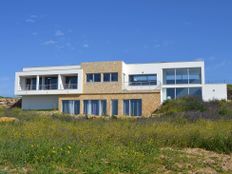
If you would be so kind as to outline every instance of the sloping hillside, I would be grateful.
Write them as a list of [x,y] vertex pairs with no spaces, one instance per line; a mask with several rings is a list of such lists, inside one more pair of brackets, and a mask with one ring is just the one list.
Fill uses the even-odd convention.
[[232,102],[228,101],[217,101],[203,102],[203,101],[196,98],[188,97],[184,98],[183,98],[175,100],[170,100],[165,102],[159,109],[154,112],[154,115],[157,115],[162,116],[162,120],[163,119],[167,118],[175,120],[178,118],[182,118],[190,120],[196,120],[200,118],[208,119],[212,120],[225,118],[223,119],[232,119]]

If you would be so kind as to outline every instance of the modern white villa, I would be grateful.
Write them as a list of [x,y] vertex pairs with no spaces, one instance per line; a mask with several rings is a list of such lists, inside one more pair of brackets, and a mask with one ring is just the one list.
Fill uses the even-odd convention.
[[15,83],[15,95],[22,97],[22,109],[29,110],[44,110],[57,109],[61,112],[78,115],[78,114],[91,115],[118,115],[141,116],[150,116],[165,100],[174,99],[186,96],[193,96],[201,98],[205,101],[214,100],[227,100],[227,84],[205,84],[205,67],[203,61],[179,62],[146,63],[142,64],[127,64],[122,61],[114,61],[112,62],[99,62],[81,63],[81,65],[71,66],[37,67],[25,68],[20,72],[16,72]]

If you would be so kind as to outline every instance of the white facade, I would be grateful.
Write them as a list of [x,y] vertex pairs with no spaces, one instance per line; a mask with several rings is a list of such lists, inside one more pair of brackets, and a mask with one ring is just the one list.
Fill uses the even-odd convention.
[[[226,84],[212,85],[205,84],[205,67],[203,61],[194,61],[190,62],[165,62],[157,63],[135,64],[127,64],[122,61],[122,72],[122,92],[133,91],[141,91],[160,90],[161,102],[162,102],[170,98],[176,98],[184,94],[190,95],[194,93],[201,95],[201,98],[206,101],[213,100],[227,100],[227,89]],[[64,94],[83,94],[83,77],[87,74],[83,74],[84,70],[79,66],[63,66],[45,67],[25,68],[20,72],[16,72],[15,81],[15,94],[18,96],[22,96],[23,102],[22,107],[25,109],[48,109],[57,108],[58,96]],[[136,84],[137,82],[132,85],[130,77],[133,76],[137,76],[150,75],[156,75],[156,84],[147,82],[143,84]],[[164,76],[164,71],[173,70],[174,74]],[[191,78],[195,78],[199,78],[199,82],[195,83],[191,83]],[[192,69],[199,69],[199,74],[191,74]],[[187,73],[178,74],[178,72],[183,70]],[[174,83],[166,83],[167,79]],[[183,81],[183,83],[179,82]]]
[[221,100],[226,100],[227,98],[227,85],[225,84],[207,84],[203,86],[203,99],[204,101]]
[[[28,68],[24,68],[22,72],[16,72],[15,83],[15,94],[19,96],[30,95],[49,95],[70,94],[75,94],[82,93],[83,89],[82,88],[83,74],[83,70],[79,67],[81,66],[65,66],[61,67],[46,67]],[[40,83],[40,78],[45,76],[49,77],[50,76],[55,76],[58,78],[58,82],[57,89],[39,89]],[[64,77],[68,77],[69,76],[77,76],[78,80],[77,87],[76,89],[65,89],[64,85],[65,85],[64,81]],[[37,78],[36,79],[36,89],[34,90],[29,90],[25,89],[25,79],[29,77]],[[41,87],[44,84],[42,83]]]

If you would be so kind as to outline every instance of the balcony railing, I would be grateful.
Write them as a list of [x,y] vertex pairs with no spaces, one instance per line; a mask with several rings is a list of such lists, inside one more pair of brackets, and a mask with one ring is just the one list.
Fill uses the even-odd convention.
[[146,82],[129,82],[129,86],[156,86],[157,84],[157,82],[155,81],[148,81]]
[[25,85],[24,89],[23,87],[22,90],[36,90],[36,85],[30,85],[32,84],[28,85]]
[[64,89],[78,89],[78,84],[64,84]]
[[43,85],[39,85],[39,90],[57,90],[58,88],[58,84],[47,84]]
[[158,80],[157,82],[155,81],[151,81],[149,82],[124,82],[123,84],[123,88],[126,90],[157,90],[161,88],[161,84]]

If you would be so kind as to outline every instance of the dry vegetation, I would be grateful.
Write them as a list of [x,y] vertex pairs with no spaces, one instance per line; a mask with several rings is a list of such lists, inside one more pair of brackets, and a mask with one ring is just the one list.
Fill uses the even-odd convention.
[[[78,118],[60,114],[48,112],[22,111],[19,109],[10,110],[0,109],[0,117],[14,117],[20,120],[12,123],[0,123],[0,173],[145,173],[209,173],[223,173],[227,174],[232,173],[232,122],[230,115],[230,103],[222,102],[213,102],[214,110],[208,111],[212,104],[194,100],[186,105],[186,99],[182,99],[174,102],[167,102],[156,114],[163,115],[159,117],[145,119],[90,119],[83,117]],[[202,115],[192,118],[193,113]],[[213,116],[204,117],[212,111]],[[178,109],[176,109],[176,103],[178,103]]]

